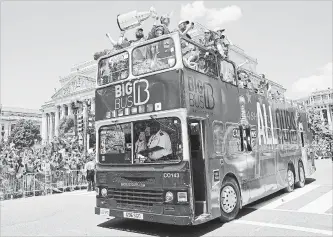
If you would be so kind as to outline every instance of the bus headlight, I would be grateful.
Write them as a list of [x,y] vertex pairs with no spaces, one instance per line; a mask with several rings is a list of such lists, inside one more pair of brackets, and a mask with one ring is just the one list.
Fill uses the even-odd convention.
[[96,194],[99,195],[100,191],[98,187],[96,189]]
[[165,198],[165,202],[172,202],[174,197],[173,198],[173,193],[169,191],[167,192],[166,193]]
[[108,196],[107,195],[107,190],[108,189],[105,188],[101,189],[101,195],[104,197]]
[[177,192],[177,201],[180,202],[187,202],[188,201],[187,198],[187,192]]

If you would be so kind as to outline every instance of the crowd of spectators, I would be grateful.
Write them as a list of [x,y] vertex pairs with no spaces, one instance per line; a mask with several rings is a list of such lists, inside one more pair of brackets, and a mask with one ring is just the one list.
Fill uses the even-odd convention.
[[[65,140],[54,138],[53,142],[44,146],[40,145],[29,148],[17,148],[12,144],[4,145],[0,150],[0,178],[1,184],[10,181],[11,184],[18,183],[26,176],[27,185],[31,185],[32,180],[36,175],[42,178],[41,180],[47,176],[49,177],[51,183],[55,183],[61,179],[65,181],[64,185],[69,184],[75,184],[81,180],[78,179],[86,176],[85,164],[94,156],[94,152],[92,149],[87,156],[84,156],[82,147],[75,141],[66,142]],[[21,189],[23,187],[17,187]]]

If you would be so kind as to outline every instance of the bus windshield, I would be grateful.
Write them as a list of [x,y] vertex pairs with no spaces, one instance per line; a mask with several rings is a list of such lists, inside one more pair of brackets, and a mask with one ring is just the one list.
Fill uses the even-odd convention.
[[122,53],[100,60],[99,64],[98,81],[98,85],[100,86],[108,84],[117,81],[126,79],[129,75],[129,57],[128,52],[122,52]]
[[181,124],[180,120],[175,117],[170,117],[166,118],[153,119],[118,124],[114,124],[101,127],[99,131],[99,138],[100,142],[99,149],[99,162],[102,164],[129,164],[152,163],[177,163],[182,160]]
[[136,76],[144,74],[158,71],[171,68],[176,64],[176,59],[174,42],[172,38],[169,38],[141,46],[134,49],[132,53],[133,61],[132,59],[133,65],[133,75]]

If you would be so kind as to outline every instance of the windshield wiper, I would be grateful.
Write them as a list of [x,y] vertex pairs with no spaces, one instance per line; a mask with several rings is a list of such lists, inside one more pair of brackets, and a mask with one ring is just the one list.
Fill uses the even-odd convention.
[[156,119],[155,119],[153,115],[150,115],[150,116],[153,120],[157,122],[161,125],[175,132],[176,132],[178,131],[162,123]]

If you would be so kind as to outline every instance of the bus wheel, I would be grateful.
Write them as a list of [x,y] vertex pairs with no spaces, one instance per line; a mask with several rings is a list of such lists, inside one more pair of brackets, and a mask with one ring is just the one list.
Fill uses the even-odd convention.
[[233,178],[227,178],[223,183],[221,190],[220,197],[220,206],[221,212],[220,221],[223,222],[227,222],[233,220],[237,215],[240,209],[240,191],[236,182]]
[[302,163],[303,162],[299,162],[298,169],[299,176],[299,180],[296,184],[297,187],[301,188],[305,186],[305,174],[304,167]]
[[295,176],[291,165],[288,165],[287,176],[287,181],[288,185],[287,183],[288,186],[286,188],[287,192],[292,192],[294,190],[295,182]]

